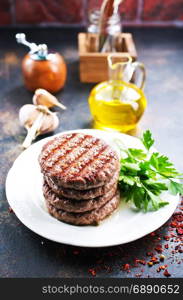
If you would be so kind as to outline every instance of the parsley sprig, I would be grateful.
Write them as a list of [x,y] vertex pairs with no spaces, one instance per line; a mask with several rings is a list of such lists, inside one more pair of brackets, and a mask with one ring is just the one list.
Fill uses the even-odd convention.
[[147,211],[152,210],[157,210],[162,207],[170,203],[162,200],[161,196],[163,191],[169,190],[171,194],[175,195],[179,194],[183,195],[183,185],[176,179],[180,179],[182,175],[175,169],[174,165],[170,162],[168,157],[157,152],[153,152],[152,147],[154,143],[151,132],[148,129],[143,135],[141,140],[145,150],[133,148],[127,148],[118,141],[116,141],[121,151],[121,161],[120,159],[121,166],[119,180],[119,185],[121,193],[124,198],[127,202],[132,201],[139,210]]

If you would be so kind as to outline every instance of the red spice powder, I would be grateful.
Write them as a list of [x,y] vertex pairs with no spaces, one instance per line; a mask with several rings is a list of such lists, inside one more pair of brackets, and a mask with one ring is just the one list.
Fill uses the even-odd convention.
[[141,259],[135,259],[135,263],[139,264],[137,263],[139,263],[143,265],[146,265],[146,261]]
[[153,256],[150,261],[154,263],[159,263],[159,261],[157,257]]
[[162,265],[157,268],[157,272],[161,272],[159,271],[164,270],[167,268],[167,265]]
[[[179,207],[177,212],[173,215],[170,221],[166,223],[166,227],[161,227],[166,229],[165,234],[162,233],[161,228],[160,229],[150,233],[149,235],[144,238],[143,243],[144,250],[146,254],[147,260],[143,259],[135,258],[136,246],[132,246],[131,251],[127,251],[123,246],[117,248],[121,251],[110,251],[105,254],[109,257],[117,256],[125,258],[127,262],[129,261],[130,263],[125,263],[121,266],[121,270],[130,273],[132,268],[136,267],[138,270],[136,274],[132,275],[136,277],[141,277],[144,271],[140,265],[146,265],[152,268],[155,264],[159,264],[155,270],[158,272],[164,271],[161,273],[166,277],[172,276],[167,269],[168,267],[167,262],[171,264],[180,264],[183,262],[180,258],[179,253],[183,253],[183,235],[183,207]],[[112,267],[105,265],[105,257],[99,257],[98,255],[96,262],[98,266],[94,268],[89,269],[88,271],[92,276],[96,276],[97,273],[103,270],[106,272],[113,272]],[[78,250],[74,250],[73,253],[75,255],[79,254]],[[134,256],[130,257],[132,249]],[[151,276],[147,274],[147,277],[151,277]],[[131,258],[134,261],[131,263]],[[170,251],[166,251],[167,248]],[[183,199],[182,204],[183,206]]]
[[14,213],[13,209],[10,207],[8,209],[9,213]]
[[91,268],[91,269],[88,270],[88,271],[92,276],[96,276],[96,270]]
[[153,252],[147,252],[146,255],[149,256],[153,256]]
[[174,220],[178,222],[182,222],[183,220],[183,212],[181,211],[182,212],[178,212],[174,213],[173,218]]
[[178,228],[176,229],[177,233],[177,234],[182,235],[183,235],[183,228]]
[[178,223],[174,221],[173,220],[170,224],[171,227],[176,228],[178,225]]
[[169,277],[172,275],[167,271],[169,270],[166,269],[163,274],[164,276]]
[[163,249],[162,250],[162,245],[158,244],[154,249],[159,253],[162,253]]
[[130,266],[127,262],[122,268],[124,269],[122,270],[128,271],[130,268]]
[[167,235],[163,237],[165,239],[163,240],[169,241],[170,240],[170,236],[167,236]]
[[149,236],[153,237],[157,234],[154,232],[153,232],[149,234],[151,235]]

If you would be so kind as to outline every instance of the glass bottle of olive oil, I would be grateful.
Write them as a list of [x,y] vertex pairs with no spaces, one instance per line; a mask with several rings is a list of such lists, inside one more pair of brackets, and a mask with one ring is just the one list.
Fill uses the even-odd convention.
[[[108,56],[109,77],[109,81],[107,81],[97,84],[92,90],[89,97],[89,104],[91,113],[94,119],[94,128],[104,130],[124,132],[127,132],[135,128],[138,122],[143,114],[146,107],[147,102],[144,94],[143,89],[145,81],[145,70],[144,65],[138,62],[132,62],[131,57],[127,56],[125,61],[119,61],[119,56],[113,54]],[[138,86],[129,82],[133,78],[134,80],[134,73],[138,67],[142,72],[140,87],[136,87]],[[137,73],[135,77],[137,80]]]

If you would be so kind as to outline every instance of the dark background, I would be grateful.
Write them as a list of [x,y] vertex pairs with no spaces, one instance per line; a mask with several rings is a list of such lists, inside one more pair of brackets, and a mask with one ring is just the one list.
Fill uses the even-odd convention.
[[[23,25],[60,26],[69,25],[72,27],[85,25],[87,21],[88,10],[99,7],[103,0],[27,0],[0,0],[0,25],[12,26]],[[137,26],[183,26],[183,0],[124,0],[120,8],[121,17],[124,25]]]
[[[107,248],[101,248],[91,249],[67,246],[49,241],[35,234],[25,227],[10,210],[6,199],[4,186],[7,173],[12,164],[21,151],[20,145],[25,136],[25,130],[19,125],[18,112],[21,106],[32,101],[32,94],[26,90],[22,82],[21,61],[27,49],[16,43],[14,36],[18,29],[1,29],[0,66],[0,168],[1,175],[0,180],[0,277],[7,277],[94,277],[165,277],[164,270],[158,271],[159,266],[165,265],[172,277],[183,277],[182,260],[182,235],[178,234],[173,222],[177,222],[175,214],[164,226],[153,233],[133,243]],[[156,141],[156,147],[171,158],[179,170],[183,172],[182,147],[183,122],[182,111],[183,88],[182,84],[183,72],[182,66],[183,48],[182,29],[148,29],[127,29],[125,30],[132,32],[137,47],[139,60],[145,63],[148,75],[145,91],[148,101],[148,107],[139,125],[138,134],[149,127]],[[87,98],[93,85],[80,83],[78,73],[77,35],[80,30],[54,28],[48,29],[23,29],[31,41],[41,43],[46,42],[50,48],[59,51],[65,57],[68,67],[68,77],[64,90],[57,94],[58,99],[61,99],[68,109],[64,112],[59,110],[60,126],[56,132],[65,130],[90,127],[91,118],[88,107]],[[182,227],[182,203],[177,211],[180,216],[178,224]],[[150,267],[148,263],[154,255],[159,262]],[[164,261],[160,261],[161,251],[166,257]]]
[[[26,32],[28,40],[38,43],[46,43],[50,49],[54,49],[62,54],[67,62],[68,70],[68,77],[64,90],[56,95],[69,108],[63,112],[58,109],[60,121],[60,125],[56,132],[72,129],[85,128],[91,128],[91,117],[88,106],[87,99],[93,85],[80,83],[78,73],[78,62],[77,35],[80,31],[84,31],[87,21],[88,10],[100,6],[102,0],[0,0],[0,162],[0,277],[46,277],[50,278],[95,277],[117,277],[121,278],[130,277],[164,277],[168,276],[159,267],[164,266],[172,277],[183,277],[182,261],[183,241],[182,235],[178,233],[176,226],[182,227],[183,216],[181,203],[173,217],[163,226],[155,232],[133,243],[106,248],[91,249],[67,246],[49,241],[35,234],[21,224],[8,205],[5,194],[5,182],[8,171],[16,158],[22,151],[20,146],[25,136],[25,130],[19,125],[18,112],[21,106],[32,101],[32,94],[26,90],[23,84],[21,70],[21,60],[27,52],[26,48],[16,43],[14,35],[18,32]],[[147,79],[145,91],[148,101],[148,107],[138,127],[137,135],[141,135],[143,130],[150,129],[155,139],[158,150],[169,156],[179,170],[183,171],[182,149],[183,115],[183,86],[182,82],[183,74],[182,62],[183,52],[183,0],[125,0],[120,9],[124,31],[132,33],[137,48],[138,60],[144,62],[147,70]],[[149,268],[148,264],[155,255],[158,263]],[[159,261],[162,253],[165,257],[164,261]]]

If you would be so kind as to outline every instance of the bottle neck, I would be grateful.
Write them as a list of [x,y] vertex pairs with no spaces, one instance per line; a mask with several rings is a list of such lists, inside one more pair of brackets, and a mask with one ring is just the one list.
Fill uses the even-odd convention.
[[[121,23],[121,19],[119,14],[118,13],[114,13],[110,18],[106,20],[106,33],[112,35],[120,33],[122,30]],[[100,19],[100,14],[101,16],[100,10],[92,10],[89,14],[89,24],[87,28],[87,31],[90,33],[99,33]]]

